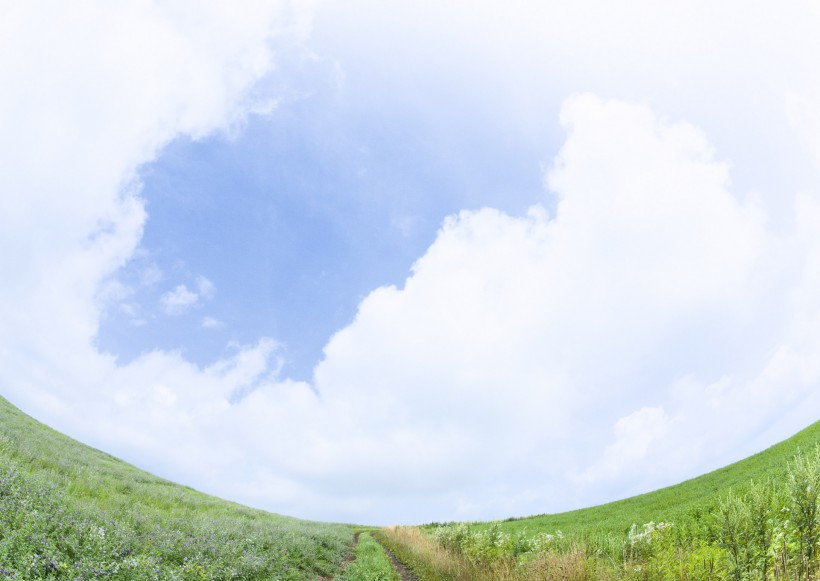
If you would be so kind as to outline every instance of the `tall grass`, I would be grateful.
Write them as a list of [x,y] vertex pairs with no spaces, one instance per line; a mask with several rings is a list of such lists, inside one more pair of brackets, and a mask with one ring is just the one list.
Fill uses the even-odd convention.
[[571,550],[565,553],[543,552],[526,559],[521,559],[499,552],[494,553],[493,557],[473,557],[453,547],[445,547],[439,539],[434,538],[415,527],[395,527],[379,531],[376,535],[380,542],[391,549],[422,581],[526,581],[534,579],[543,579],[573,581],[582,581],[608,578],[606,570],[598,566],[597,561],[577,550]]
[[463,581],[545,579],[613,579],[636,580],[665,579],[694,580],[820,580],[820,445],[809,453],[799,452],[786,462],[780,476],[752,481],[737,490],[729,489],[711,499],[713,509],[688,520],[679,514],[676,521],[633,523],[625,533],[607,531],[529,532],[524,529],[505,530],[503,523],[455,523],[424,528],[401,528],[382,531],[379,538],[410,564],[422,579],[443,579]]
[[796,458],[789,471],[788,486],[788,502],[784,511],[789,516],[784,526],[790,532],[796,547],[796,555],[798,578],[811,578],[817,568],[817,551],[820,538],[820,516],[818,512],[818,496],[820,492],[820,447],[817,447],[813,456],[800,456]]

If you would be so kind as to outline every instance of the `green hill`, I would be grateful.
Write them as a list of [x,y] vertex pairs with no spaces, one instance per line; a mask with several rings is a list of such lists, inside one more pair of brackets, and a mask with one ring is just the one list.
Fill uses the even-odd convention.
[[717,508],[719,499],[728,495],[730,490],[741,495],[748,489],[750,482],[785,481],[787,469],[799,451],[812,452],[820,443],[820,420],[790,438],[746,459],[693,479],[663,489],[598,506],[556,514],[535,516],[518,519],[510,519],[501,525],[502,529],[512,532],[521,530],[553,532],[557,530],[582,534],[599,532],[612,533],[625,533],[632,525],[653,522],[697,521],[704,515],[713,513]]
[[402,527],[381,530],[375,536],[413,569],[420,581],[523,581],[532,579],[615,580],[820,579],[820,421],[783,442],[749,458],[713,472],[664,489],[599,506],[557,514],[511,519],[502,522],[430,524],[420,528]]
[[60,434],[30,418],[0,396],[0,579],[312,579],[330,577],[339,571],[353,533],[349,526],[310,522],[268,513],[221,500],[154,476]]
[[[67,437],[31,419],[0,396],[0,579],[328,579],[338,577],[350,555],[354,529],[347,525],[310,522],[256,510],[212,497],[154,476]],[[375,533],[425,579],[514,579],[547,578],[572,570],[578,579],[744,578],[770,574],[771,578],[811,577],[820,566],[815,546],[820,547],[820,425],[819,421],[789,439],[745,460],[674,486],[608,504],[558,514],[509,519],[500,523],[465,523],[422,527],[427,533],[407,527]],[[801,507],[815,507],[816,520],[801,526]],[[672,528],[642,526],[651,522],[674,522]],[[756,543],[768,543],[758,551]]]

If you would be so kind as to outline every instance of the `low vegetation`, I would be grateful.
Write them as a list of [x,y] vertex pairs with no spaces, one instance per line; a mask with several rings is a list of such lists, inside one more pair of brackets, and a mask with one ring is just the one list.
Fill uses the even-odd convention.
[[380,544],[371,537],[366,531],[359,535],[354,560],[345,569],[341,577],[342,581],[400,581],[399,577],[394,568],[389,558]]
[[153,476],[66,437],[32,420],[0,397],[0,579],[111,579],[180,580],[203,579],[340,579],[344,581],[396,581],[399,577],[381,545],[390,549],[422,581],[520,581],[534,579],[591,580],[820,580],[820,423],[759,454],[716,472],[655,492],[583,510],[489,523],[436,523],[422,527],[398,527],[360,533],[354,556],[352,547],[353,530],[350,526],[303,521],[252,509],[211,497]]
[[[652,494],[571,513],[492,523],[459,523],[384,530],[377,537],[408,563],[422,580],[633,579],[718,579],[739,580],[820,579],[820,422],[778,446],[725,469]],[[629,517],[649,515],[652,520],[629,522]],[[565,530],[545,527],[560,522]],[[680,503],[669,502],[671,495],[680,498]]]
[[143,579],[147,580],[230,579],[304,579],[329,578],[339,572],[353,533],[349,526],[309,522],[255,510],[209,496],[150,475],[98,451],[82,445],[32,420],[0,397],[0,579]]

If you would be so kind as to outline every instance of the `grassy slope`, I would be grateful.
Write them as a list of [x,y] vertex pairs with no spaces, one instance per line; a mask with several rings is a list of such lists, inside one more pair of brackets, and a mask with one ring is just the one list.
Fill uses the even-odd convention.
[[[230,577],[237,574],[245,578],[311,578],[336,572],[353,534],[348,526],[309,522],[256,510],[212,497],[154,476],[67,437],[31,419],[0,396],[0,568],[9,571],[13,564],[21,577],[27,577],[10,548],[4,558],[3,547],[18,543],[16,551],[26,550],[41,561],[39,572],[27,573],[48,576],[71,569],[109,567],[129,556],[136,570],[151,562],[162,578]],[[99,538],[87,532],[102,528],[109,532]],[[55,514],[43,515],[52,508]],[[50,558],[52,565],[42,565]]]
[[[127,542],[126,555],[153,550],[149,544],[161,536],[166,546],[158,552],[167,565],[182,570],[194,562],[215,578],[214,571],[244,571],[245,562],[275,554],[282,578],[309,578],[336,571],[352,533],[350,527],[302,521],[251,509],[196,492],[148,474],[103,453],[76,442],[34,421],[0,397],[0,501],[4,500],[4,471],[21,474],[17,481],[38,484],[42,496],[59,494],[59,503],[76,512],[135,537]],[[633,524],[654,521],[690,521],[713,511],[719,496],[725,496],[729,489],[742,490],[751,480],[782,479],[787,464],[799,449],[809,451],[820,443],[820,421],[785,441],[733,465],[668,488],[600,506],[558,514],[512,519],[501,524],[509,533],[526,529],[529,533],[561,531],[575,535],[622,534]],[[8,525],[0,517],[0,539],[10,539]],[[195,552],[185,552],[186,539],[204,547]],[[3,563],[0,549],[0,569]]]
[[500,527],[509,532],[525,530],[532,533],[562,531],[583,535],[601,533],[625,533],[634,522],[638,525],[652,521],[686,521],[697,520],[714,509],[720,497],[726,495],[729,490],[740,491],[746,488],[751,480],[762,481],[772,478],[783,481],[787,465],[799,449],[807,453],[820,444],[820,422],[816,422],[794,436],[764,451],[729,466],[679,484],[641,495],[603,505],[552,515],[542,515],[506,521]]

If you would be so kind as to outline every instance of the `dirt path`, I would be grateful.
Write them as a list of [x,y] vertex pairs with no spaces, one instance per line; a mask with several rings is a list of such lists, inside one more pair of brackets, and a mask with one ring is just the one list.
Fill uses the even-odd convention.
[[[379,542],[379,544],[388,556],[394,569],[402,581],[419,581],[417,577],[400,561],[392,551]],[[355,550],[358,543],[360,533],[356,532],[354,535],[352,545],[353,553],[344,559],[347,565],[355,559]],[[324,578],[323,576],[322,581],[330,581],[330,578]],[[377,542],[379,541],[373,537]]]
[[353,537],[352,546],[351,544],[352,551],[349,556],[345,558],[345,562],[349,562],[355,560],[356,550],[359,540],[360,532],[355,532]]
[[[351,562],[355,560],[355,550],[358,543],[360,533],[356,532],[353,537],[352,544],[351,543],[352,552],[348,555],[344,557],[343,562],[343,567]],[[319,577],[319,581],[333,581],[334,578],[323,576]]]
[[392,551],[380,543],[380,544],[390,559],[395,569],[402,581],[418,581],[418,579],[396,556]]

